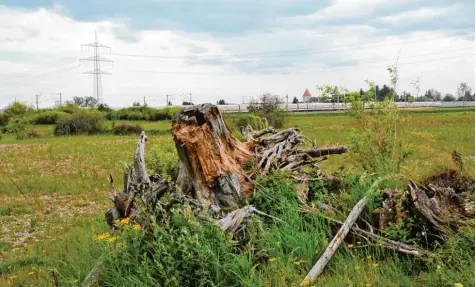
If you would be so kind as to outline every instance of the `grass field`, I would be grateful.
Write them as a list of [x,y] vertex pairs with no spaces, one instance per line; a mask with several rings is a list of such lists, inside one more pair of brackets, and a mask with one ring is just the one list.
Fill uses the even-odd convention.
[[[122,175],[125,163],[131,162],[138,136],[114,136],[110,135],[92,136],[52,137],[53,126],[37,126],[44,138],[19,141],[5,134],[0,142],[0,221],[2,228],[0,239],[0,286],[50,286],[56,275],[62,286],[76,286],[86,275],[103,250],[95,236],[108,230],[103,218],[104,213],[109,204],[107,197],[110,187],[107,179],[110,171],[114,175],[116,188],[122,186]],[[473,109],[428,109],[403,112],[406,120],[400,135],[408,139],[412,152],[403,167],[404,177],[419,179],[444,168],[452,167],[451,152],[455,150],[463,155],[466,170],[474,175],[475,126]],[[355,119],[342,112],[292,115],[291,125],[300,128],[305,135],[316,140],[319,146],[348,143],[352,129],[357,127]],[[150,135],[147,145],[147,160],[172,161],[175,152],[172,137],[165,132],[170,128],[170,122],[138,122],[146,130],[165,131],[156,135]],[[360,165],[348,154],[331,157],[320,166],[326,171],[331,172],[342,166],[349,170],[360,170]],[[339,281],[334,265],[345,260],[337,256],[326,274],[334,286],[348,286],[347,279],[358,273],[351,271]],[[378,271],[383,278],[393,271],[388,268]],[[364,264],[365,258],[353,258],[355,264]],[[375,264],[385,265],[385,258]],[[465,280],[474,276],[474,271]],[[400,270],[394,274],[404,272]]]

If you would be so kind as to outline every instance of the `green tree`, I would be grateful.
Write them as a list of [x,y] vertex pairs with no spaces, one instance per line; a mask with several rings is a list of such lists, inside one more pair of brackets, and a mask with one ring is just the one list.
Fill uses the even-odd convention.
[[299,100],[295,97],[294,96],[292,103],[295,104],[299,103]]
[[[457,90],[457,94],[458,100],[469,100],[471,97],[471,93],[472,89],[467,83],[463,82],[462,84],[461,82]],[[467,98],[469,99],[466,99]]]
[[447,94],[443,97],[442,101],[447,102],[451,102],[456,100],[456,99],[453,95],[449,94]]
[[80,107],[95,107],[98,103],[99,102],[98,99],[90,96],[88,97],[73,97],[73,100],[76,105]]
[[217,105],[226,105],[227,104],[224,99],[220,99],[217,103]]
[[318,91],[320,91],[321,95],[321,102],[327,102],[329,101],[333,103],[340,103],[345,102],[344,96],[347,91],[345,88],[339,86],[335,86],[326,84],[319,86],[317,86]]

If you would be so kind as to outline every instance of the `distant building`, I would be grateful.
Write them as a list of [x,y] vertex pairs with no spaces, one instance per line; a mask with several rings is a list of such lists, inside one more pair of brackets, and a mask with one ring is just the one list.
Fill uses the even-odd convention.
[[303,95],[303,102],[307,103],[318,102],[319,102],[319,97],[313,97],[311,93],[310,93],[308,89],[306,89]]

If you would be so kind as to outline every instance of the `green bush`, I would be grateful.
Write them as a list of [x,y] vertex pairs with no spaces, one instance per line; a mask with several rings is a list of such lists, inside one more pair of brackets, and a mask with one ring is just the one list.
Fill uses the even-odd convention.
[[5,128],[6,132],[15,135],[16,139],[20,140],[24,139],[28,137],[28,130],[31,130],[31,125],[32,121],[31,118],[25,116],[19,115],[21,116],[15,116],[10,118]]
[[256,130],[260,130],[265,128],[269,125],[266,119],[251,113],[246,114],[223,114],[225,122],[228,127],[232,132],[239,133],[241,127],[245,127],[249,125]]
[[111,110],[107,112],[106,118],[109,120],[126,120],[130,121],[143,120],[149,121],[168,120],[172,120],[176,113],[182,109],[181,107],[168,107],[160,109],[150,108],[152,107],[137,106],[139,107],[131,107],[120,109],[116,111]]
[[143,130],[143,128],[138,124],[131,124],[125,123],[121,123],[117,125],[114,125],[113,130],[113,134],[118,135],[119,135],[140,134]]
[[36,124],[56,124],[59,120],[60,118],[65,117],[69,114],[68,113],[60,111],[50,110],[48,111],[42,111],[38,113],[33,115],[33,123]]
[[76,104],[72,103],[67,103],[63,105],[62,104],[59,108],[58,106],[58,111],[64,112],[70,114],[72,114],[81,110]]
[[102,133],[107,131],[106,124],[104,120],[105,117],[103,113],[96,111],[81,110],[66,117],[60,119],[56,125],[53,133],[57,136],[67,135],[88,134],[93,134]]
[[10,118],[22,116],[34,110],[32,108],[26,105],[19,102],[14,102],[4,110],[4,111],[0,118],[0,125],[6,125],[8,122]]

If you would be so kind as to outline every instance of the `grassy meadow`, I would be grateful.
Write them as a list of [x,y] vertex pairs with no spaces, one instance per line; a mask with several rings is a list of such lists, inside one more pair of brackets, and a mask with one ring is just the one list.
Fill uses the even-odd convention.
[[[116,189],[122,188],[124,164],[131,163],[138,136],[95,135],[91,136],[53,137],[53,125],[37,125],[43,138],[18,140],[7,134],[0,139],[0,220],[2,231],[0,235],[0,286],[53,286],[51,282],[57,282],[58,286],[78,286],[104,251],[104,243],[97,240],[97,236],[109,230],[104,220],[104,213],[111,203],[106,199],[110,188],[108,177],[110,172],[114,175]],[[445,168],[452,167],[451,152],[455,150],[462,154],[466,171],[474,175],[475,126],[473,109],[449,109],[425,109],[401,112],[405,120],[399,134],[409,145],[410,153],[402,169],[402,175],[406,178],[420,179]],[[344,245],[333,259],[322,276],[322,286],[442,286],[435,282],[455,282],[474,283],[474,263],[463,270],[421,271],[409,270],[405,267],[410,257],[392,256],[378,256],[379,250],[375,251],[376,256],[370,257]],[[289,125],[300,128],[305,135],[316,140],[318,146],[347,144],[353,131],[357,126],[355,119],[343,112],[293,114]],[[248,286],[284,286],[293,281],[297,285],[320,254],[295,252],[304,258],[278,260],[263,271],[249,271],[249,278],[262,277],[261,283],[250,279]],[[167,132],[171,125],[170,121],[148,122],[137,122],[147,131],[153,130],[154,134],[149,136],[146,149],[148,163],[160,162],[170,163],[176,160],[175,149],[171,136]],[[319,166],[326,172],[333,172],[342,167],[347,170],[357,171],[361,168],[351,153],[331,156]],[[283,276],[289,280],[282,284],[259,274],[284,273],[292,273]],[[316,246],[308,246],[309,250]]]

